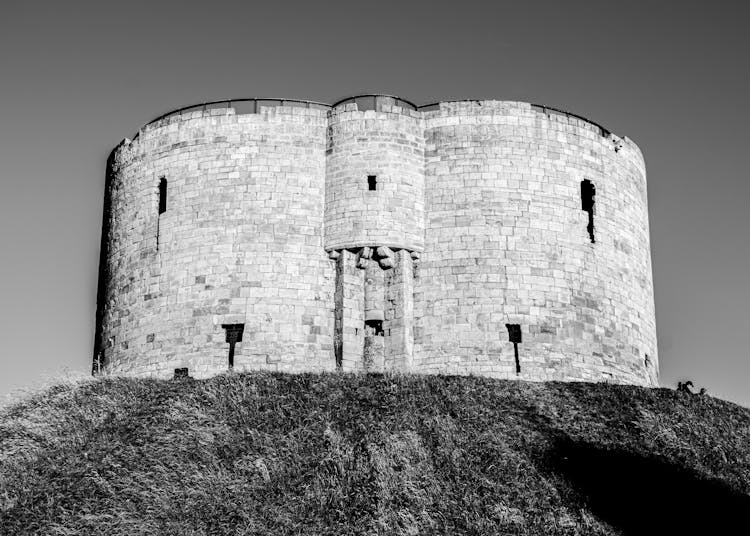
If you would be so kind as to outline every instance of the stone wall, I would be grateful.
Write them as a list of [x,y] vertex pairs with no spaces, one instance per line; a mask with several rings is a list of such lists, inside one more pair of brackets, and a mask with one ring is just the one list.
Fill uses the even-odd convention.
[[[416,309],[416,369],[434,372],[467,373],[538,380],[612,380],[631,383],[655,383],[656,349],[644,164],[638,148],[628,140],[620,140],[592,124],[573,117],[535,110],[523,102],[483,102],[442,103],[437,111],[425,112],[426,152],[426,243],[420,266]],[[595,185],[594,244],[588,232],[588,213],[582,210],[581,183],[586,178]],[[521,325],[523,343],[519,344],[521,375],[515,373],[514,350],[507,331],[507,323]]]
[[[235,345],[234,368],[295,371],[392,369],[540,380],[591,380],[656,385],[658,374],[644,161],[636,145],[582,118],[518,102],[484,101],[448,102],[416,110],[396,98],[377,97],[373,109],[362,110],[352,101],[327,109],[287,105],[255,106],[249,114],[227,107],[175,114],[153,122],[116,148],[108,163],[95,367],[107,373],[171,376],[175,368],[188,367],[192,376],[205,377],[228,369],[229,339],[223,326],[242,324],[242,337]],[[519,325],[518,370],[508,325]],[[166,210],[160,210],[159,181],[166,179]],[[586,200],[584,181],[593,186],[593,198]]]
[[[223,324],[243,323],[243,341],[237,344],[234,360],[235,369],[332,370],[336,365],[329,359],[332,353],[334,269],[323,248],[323,223],[325,178],[326,110],[281,107],[261,108],[260,113],[236,115],[232,109],[200,111],[165,119],[147,126],[133,142],[125,142],[115,150],[110,188],[111,201],[107,295],[103,313],[102,346],[104,372],[170,377],[175,368],[188,367],[191,375],[202,377],[226,370],[228,349]],[[167,210],[159,215],[159,182],[162,177],[167,180]]]

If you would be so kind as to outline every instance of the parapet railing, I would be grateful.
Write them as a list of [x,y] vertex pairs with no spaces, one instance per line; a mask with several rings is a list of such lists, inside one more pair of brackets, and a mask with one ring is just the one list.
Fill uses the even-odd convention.
[[343,104],[353,103],[357,104],[358,111],[365,111],[372,110],[379,111],[384,104],[391,105],[396,105],[402,108],[407,108],[415,111],[418,110],[418,106],[411,102],[396,96],[383,94],[365,94],[348,97],[340,100],[331,105],[334,108]]
[[[246,98],[242,99],[234,99],[204,102],[196,105],[192,105],[173,110],[161,115],[145,124],[142,128],[167,118],[175,116],[180,116],[191,112],[233,108],[236,114],[251,114],[258,113],[261,106],[266,107],[288,106],[311,109],[309,108],[329,110],[332,107],[328,104],[311,101],[295,99],[275,98]],[[138,132],[133,139],[134,141],[138,136]]]
[[598,123],[585,117],[565,110],[538,104],[531,104],[532,109],[546,114],[547,115],[558,115],[575,118],[591,124],[599,128],[600,132],[603,137],[610,137],[611,132]]
[[[593,125],[599,129],[602,136],[605,137],[609,137],[611,132],[600,124],[585,117],[571,112],[553,107],[531,103],[530,105],[532,110],[538,111],[546,114],[547,115],[559,115],[567,117],[572,117],[583,121]],[[440,101],[424,105],[418,106],[417,110],[424,112],[428,111],[439,110],[440,104],[448,102],[481,102],[483,99],[462,99],[464,100],[452,101]]]
[[[142,128],[167,118],[175,116],[180,116],[191,112],[233,108],[236,114],[251,114],[258,113],[261,107],[291,106],[300,108],[329,110],[343,104],[356,103],[359,111],[375,110],[379,112],[384,104],[395,105],[417,111],[429,111],[438,110],[441,103],[456,102],[481,102],[482,99],[467,99],[456,101],[441,101],[419,106],[409,101],[396,96],[383,94],[366,94],[343,98],[332,105],[318,102],[296,99],[274,98],[255,98],[233,99],[205,102],[200,104],[192,105],[173,110],[159,116],[145,124]],[[609,137],[612,132],[600,124],[585,117],[568,111],[549,106],[531,103],[531,109],[541,112],[547,115],[557,115],[575,118],[593,125],[598,128],[603,137]],[[132,139],[137,139],[140,131]]]

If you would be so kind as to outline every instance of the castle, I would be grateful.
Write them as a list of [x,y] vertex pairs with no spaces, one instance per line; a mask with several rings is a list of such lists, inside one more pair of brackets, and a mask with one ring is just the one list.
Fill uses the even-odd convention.
[[539,380],[579,380],[658,385],[658,364],[644,160],[637,145],[580,116],[544,106],[509,101],[457,101],[418,106],[398,97],[365,94],[329,105],[297,100],[250,99],[216,102],[176,110],[153,121],[112,150],[107,167],[93,372],[169,378],[178,371],[199,378],[233,370],[324,371],[369,371],[398,370]]

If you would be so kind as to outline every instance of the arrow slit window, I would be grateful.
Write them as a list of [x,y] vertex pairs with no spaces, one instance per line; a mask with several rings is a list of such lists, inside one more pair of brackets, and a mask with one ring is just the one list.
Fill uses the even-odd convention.
[[587,229],[591,243],[595,243],[594,230],[594,209],[596,189],[594,184],[589,179],[584,179],[581,183],[581,196],[582,208],[588,215],[588,222]]
[[160,232],[160,224],[161,214],[166,213],[167,201],[167,181],[165,177],[161,177],[159,181],[158,190],[158,215],[157,219],[156,240],[156,251],[159,252]]
[[162,177],[159,182],[159,215],[166,212],[167,206],[167,182],[166,178]]

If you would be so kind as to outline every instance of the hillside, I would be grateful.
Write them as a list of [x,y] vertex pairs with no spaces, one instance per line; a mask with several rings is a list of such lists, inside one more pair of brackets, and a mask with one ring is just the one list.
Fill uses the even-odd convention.
[[660,534],[736,534],[744,531],[750,506],[750,410],[712,398],[667,390],[602,384],[510,382],[474,377],[251,373],[226,375],[203,381],[166,381],[107,378],[51,388],[4,409],[0,415],[0,535],[82,535],[399,534],[637,535]]

